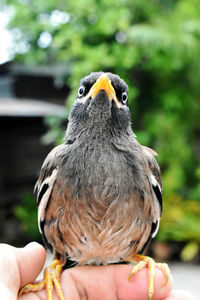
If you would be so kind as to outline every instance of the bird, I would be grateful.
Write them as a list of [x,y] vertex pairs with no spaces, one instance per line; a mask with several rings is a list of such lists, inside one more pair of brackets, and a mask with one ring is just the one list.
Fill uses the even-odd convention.
[[133,131],[128,101],[128,85],[117,74],[102,72],[93,72],[81,79],[76,98],[70,113],[65,137],[63,143],[52,150],[47,156],[42,166],[35,189],[37,196],[39,230],[47,246],[53,253],[54,260],[50,266],[45,269],[43,280],[39,283],[28,284],[21,289],[19,294],[42,289],[46,286],[48,300],[53,299],[52,289],[54,284],[59,300],[65,300],[60,283],[60,275],[63,269],[68,264],[75,265],[103,265],[126,262],[137,262],[130,271],[129,280],[140,270],[146,267],[149,269],[149,281],[147,298],[151,300],[154,290],[154,272],[157,267],[164,272],[167,281],[170,275],[167,264],[155,263],[153,259],[142,254],[152,238],[156,236],[162,211],[162,185],[160,168],[155,158],[157,153],[149,147],[140,145]]

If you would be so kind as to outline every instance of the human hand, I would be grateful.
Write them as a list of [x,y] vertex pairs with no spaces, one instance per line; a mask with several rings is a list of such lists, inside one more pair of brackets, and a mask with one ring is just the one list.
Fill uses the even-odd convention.
[[19,288],[28,283],[34,281],[41,270],[45,261],[46,255],[45,251],[43,247],[37,243],[34,242],[29,244],[23,248],[16,248],[6,244],[0,244],[0,299],[12,300],[17,299]]
[[[113,300],[117,299],[126,300],[147,300],[147,294],[148,278],[147,269],[142,270],[134,275],[130,281],[127,280],[130,269],[130,265],[111,265],[107,266],[85,266],[72,268],[64,271],[61,276],[61,282],[64,294],[66,299],[80,300],[89,299],[96,299]],[[24,248],[18,249],[4,244],[0,245],[0,273],[1,277],[0,290],[0,298],[9,300],[17,299],[17,295],[20,288],[24,285],[35,280],[42,268],[45,260],[45,251],[43,247],[36,243],[31,243]],[[171,292],[172,280],[170,277],[168,284],[164,287],[164,276],[162,272],[156,269],[155,280],[155,291],[152,300],[195,300],[194,296],[185,291],[179,292]],[[21,295],[17,300],[42,300],[46,299],[46,292],[44,290],[36,293],[30,293]],[[56,294],[54,299],[57,300]]]

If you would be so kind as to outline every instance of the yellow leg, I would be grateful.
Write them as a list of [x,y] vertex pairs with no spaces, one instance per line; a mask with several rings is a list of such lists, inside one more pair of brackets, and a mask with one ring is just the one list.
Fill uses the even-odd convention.
[[128,280],[130,280],[133,275],[140,270],[146,267],[148,267],[148,276],[149,280],[148,289],[148,300],[151,300],[154,292],[154,287],[155,269],[156,267],[163,271],[165,275],[166,279],[165,283],[166,285],[170,276],[170,271],[167,264],[155,263],[153,259],[147,256],[140,255],[136,255],[132,258],[128,259],[129,262],[137,262],[139,263],[135,266],[134,266],[129,275]]
[[45,269],[44,273],[44,277],[42,281],[38,283],[25,285],[19,292],[19,295],[25,293],[38,291],[46,287],[47,299],[48,300],[53,300],[53,288],[55,287],[59,300],[65,300],[62,289],[59,279],[60,279],[60,275],[62,271],[62,263],[58,260],[54,260],[52,264],[46,268]]

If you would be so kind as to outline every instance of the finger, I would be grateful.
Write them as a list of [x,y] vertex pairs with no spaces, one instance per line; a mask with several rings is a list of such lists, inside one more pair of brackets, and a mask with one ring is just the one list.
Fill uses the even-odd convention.
[[39,244],[35,242],[33,242],[24,247],[25,248],[16,249],[16,256],[19,270],[20,274],[20,287],[21,287],[28,283],[33,282],[41,271],[45,262],[46,254],[45,249]]
[[19,288],[20,280],[20,275],[16,258],[15,252],[15,248],[9,245],[5,244],[0,244],[0,272],[1,276],[0,285],[0,299],[14,299],[14,297],[17,293]]
[[[70,299],[73,298],[74,300],[87,299],[87,298],[96,300],[100,299],[109,300],[114,300],[118,298],[122,300],[146,300],[148,292],[148,270],[144,269],[134,275],[134,277],[128,282],[128,277],[131,267],[123,265],[115,266],[90,266],[78,267],[64,271],[62,275],[61,282],[66,299]],[[170,294],[172,283],[171,277],[166,286],[164,284],[165,280],[165,276],[160,270],[156,269],[155,276],[155,291],[152,300],[157,300],[165,298]]]
[[186,290],[176,290],[178,291],[174,291],[169,294],[171,295],[164,300],[196,300],[196,297],[190,292]]

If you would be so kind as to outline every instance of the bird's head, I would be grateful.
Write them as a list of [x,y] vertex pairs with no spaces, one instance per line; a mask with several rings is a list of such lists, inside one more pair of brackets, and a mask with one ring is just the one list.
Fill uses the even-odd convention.
[[77,127],[82,126],[86,126],[90,129],[99,128],[105,127],[103,128],[119,129],[126,130],[129,125],[130,127],[130,114],[128,104],[128,87],[126,83],[117,75],[111,73],[95,72],[97,73],[92,73],[81,80],[79,89],[78,90],[77,97],[72,109],[69,120],[69,122],[73,122]]

